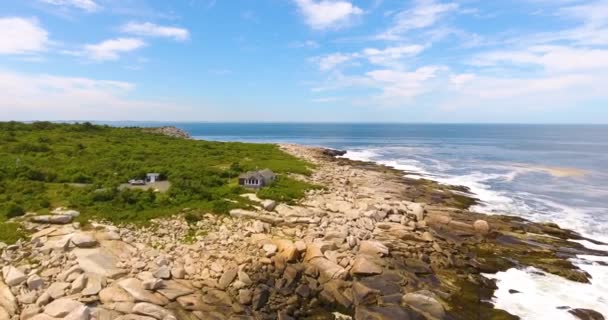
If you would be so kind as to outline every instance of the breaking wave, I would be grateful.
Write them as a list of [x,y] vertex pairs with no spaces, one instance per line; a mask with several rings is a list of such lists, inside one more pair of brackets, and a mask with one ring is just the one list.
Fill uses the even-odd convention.
[[[406,177],[431,179],[444,184],[466,186],[479,203],[470,210],[490,214],[503,214],[516,215],[538,222],[553,222],[574,230],[585,236],[599,241],[608,242],[607,223],[591,223],[606,214],[606,208],[588,205],[576,206],[564,203],[549,191],[560,190],[569,185],[561,183],[560,179],[572,179],[581,177],[581,170],[538,166],[526,166],[519,163],[502,164],[474,161],[431,159],[429,152],[419,152],[409,147],[407,153],[398,152],[390,148],[351,149],[343,156],[347,158],[362,161],[371,161],[405,171]],[[568,312],[569,308],[583,308],[595,310],[608,317],[608,268],[605,257],[587,256],[579,256],[573,263],[590,274],[592,278],[590,284],[574,282],[558,276],[545,273],[532,267],[521,269],[514,268],[495,274],[489,274],[484,276],[496,280],[498,287],[492,301],[496,308],[503,309],[524,319],[577,319]],[[608,251],[608,245],[599,245],[584,240],[577,242],[592,249]],[[523,187],[536,184],[543,184],[544,189]],[[571,198],[576,198],[577,194],[572,194]],[[601,188],[600,193],[607,192]]]

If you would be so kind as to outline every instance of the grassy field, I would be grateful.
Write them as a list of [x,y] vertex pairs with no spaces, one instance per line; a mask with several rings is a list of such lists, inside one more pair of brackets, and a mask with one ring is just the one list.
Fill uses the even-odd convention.
[[[65,206],[80,210],[84,220],[93,217],[106,219],[115,222],[145,222],[152,218],[171,215],[186,207],[220,213],[227,213],[230,209],[249,205],[239,194],[247,191],[237,185],[237,176],[242,172],[255,169],[269,168],[280,175],[276,183],[260,192],[261,197],[290,202],[302,197],[305,191],[315,186],[289,178],[288,173],[309,175],[312,165],[283,152],[275,145],[265,144],[227,143],[180,139],[152,133],[146,133],[137,128],[118,128],[86,124],[56,124],[45,122],[29,124],[11,122],[0,124],[0,241],[13,241],[17,236],[15,227],[5,223],[6,219],[31,211],[44,214],[54,207]],[[165,193],[135,190],[121,190],[117,187],[132,178],[143,178],[147,172],[158,172],[171,182],[171,188]]]

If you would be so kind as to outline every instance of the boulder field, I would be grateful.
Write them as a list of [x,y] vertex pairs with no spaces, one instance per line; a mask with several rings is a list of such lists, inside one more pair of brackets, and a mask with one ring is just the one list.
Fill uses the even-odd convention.
[[[382,166],[336,158],[337,154],[320,149],[284,144],[282,149],[315,164],[314,175],[295,177],[324,187],[309,192],[301,202],[292,205],[249,197],[259,202],[256,210],[234,210],[227,217],[185,209],[184,214],[168,219],[153,220],[148,226],[113,225],[100,221],[81,226],[73,221],[78,211],[59,208],[47,216],[26,217],[17,220],[32,233],[29,239],[8,246],[0,244],[0,320],[93,319],[145,320],[198,319],[508,319],[516,318],[505,311],[494,309],[490,303],[495,284],[482,275],[521,266],[530,266],[580,282],[588,282],[590,277],[567,260],[578,254],[606,255],[586,248],[567,239],[584,239],[580,235],[551,224],[540,224],[513,217],[484,215],[468,211],[467,206],[472,202],[463,189],[440,185],[432,181],[406,179],[401,172]],[[574,316],[587,317],[595,311],[571,308]],[[201,218],[197,221],[185,220],[184,215],[195,213]]]

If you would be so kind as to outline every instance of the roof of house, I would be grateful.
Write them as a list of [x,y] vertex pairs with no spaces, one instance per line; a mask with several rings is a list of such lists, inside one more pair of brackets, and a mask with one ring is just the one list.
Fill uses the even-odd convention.
[[251,171],[247,172],[240,175],[239,176],[240,179],[248,179],[253,178],[267,180],[276,177],[275,173],[268,169],[263,169],[265,170]]
[[156,175],[157,176],[161,174],[159,173],[147,173],[147,175]]

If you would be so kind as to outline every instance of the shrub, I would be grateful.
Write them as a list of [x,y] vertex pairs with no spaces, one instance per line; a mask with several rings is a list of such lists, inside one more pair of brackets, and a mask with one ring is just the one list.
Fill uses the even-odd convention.
[[9,203],[6,210],[5,214],[7,218],[11,218],[21,216],[25,214],[25,210],[20,206],[15,203]]

